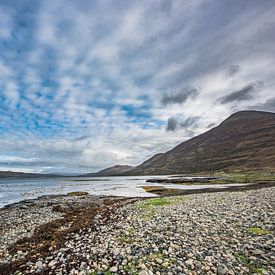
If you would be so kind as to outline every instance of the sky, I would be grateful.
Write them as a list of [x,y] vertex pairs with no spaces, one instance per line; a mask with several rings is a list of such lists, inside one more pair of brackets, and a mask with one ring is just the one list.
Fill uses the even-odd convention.
[[157,153],[167,151],[176,145],[217,125],[232,113],[241,110],[249,109],[275,112],[275,0],[269,0],[153,0],[80,0],[76,1],[68,0],[0,0],[0,170],[48,173],[81,173],[92,172],[117,164],[137,165]]

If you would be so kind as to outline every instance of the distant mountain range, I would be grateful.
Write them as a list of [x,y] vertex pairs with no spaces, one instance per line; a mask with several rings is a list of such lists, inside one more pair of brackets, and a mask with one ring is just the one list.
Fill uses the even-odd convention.
[[[157,154],[136,167],[125,165],[117,165],[107,168],[95,173],[91,173],[83,175],[88,177],[105,176],[151,175],[172,174],[208,173],[217,171],[234,172],[259,171],[275,172],[275,113],[255,111],[241,111],[233,114],[216,127],[202,134],[183,142],[167,152]],[[28,177],[35,177],[56,176],[54,175],[17,173],[18,172],[0,172],[0,178]]]
[[45,177],[58,177],[58,175],[51,174],[47,174],[29,173],[20,172],[6,171],[0,171],[0,178],[35,178],[40,177],[38,178]]

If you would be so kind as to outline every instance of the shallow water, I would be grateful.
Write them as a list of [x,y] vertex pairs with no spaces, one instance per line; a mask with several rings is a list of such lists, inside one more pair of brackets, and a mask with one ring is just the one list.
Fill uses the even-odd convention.
[[36,198],[43,195],[62,194],[66,194],[73,191],[85,191],[92,195],[105,195],[134,197],[138,196],[147,197],[152,197],[156,195],[147,193],[141,187],[146,185],[153,186],[163,186],[167,188],[184,189],[202,189],[211,187],[216,188],[223,188],[230,185],[182,185],[170,184],[146,183],[147,178],[168,178],[168,176],[130,176],[128,177],[123,177],[77,178],[47,178],[25,179],[0,179],[0,207],[9,204],[23,200]]

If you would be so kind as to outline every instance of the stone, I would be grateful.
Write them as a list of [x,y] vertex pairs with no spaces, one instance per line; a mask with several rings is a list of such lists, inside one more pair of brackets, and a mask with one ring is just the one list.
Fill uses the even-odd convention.
[[42,261],[37,261],[35,264],[36,267],[41,270],[43,268],[43,264]]
[[261,255],[262,253],[262,251],[258,249],[254,250],[251,252],[255,255]]
[[57,264],[57,261],[53,260],[47,265],[52,268]]
[[109,270],[110,272],[114,272],[114,273],[118,271],[118,268],[115,266],[111,267]]
[[217,274],[222,275],[223,275],[227,274],[228,270],[224,265],[218,265],[217,268]]
[[185,264],[188,266],[192,266],[193,264],[193,260],[191,259],[189,259],[185,261]]
[[162,264],[163,262],[163,260],[159,258],[156,258],[155,260],[158,264]]
[[113,251],[113,253],[115,256],[119,254],[120,253],[119,249],[115,248]]
[[108,266],[104,264],[101,265],[103,266],[101,266],[103,270],[107,270],[108,268]]

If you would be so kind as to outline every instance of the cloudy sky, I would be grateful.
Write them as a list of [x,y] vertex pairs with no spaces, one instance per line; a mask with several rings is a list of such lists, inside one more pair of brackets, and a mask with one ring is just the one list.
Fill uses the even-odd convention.
[[275,111],[275,0],[269,0],[161,0],[155,1],[95,0],[49,0],[35,1],[0,0],[0,170],[47,172],[90,172],[116,164],[127,164],[136,165],[156,153],[165,151],[177,144],[218,124],[229,115],[239,110],[248,109]]

